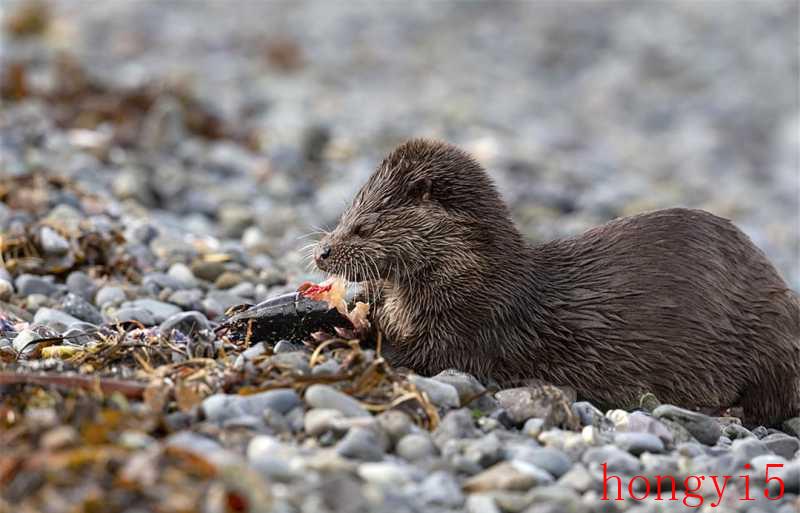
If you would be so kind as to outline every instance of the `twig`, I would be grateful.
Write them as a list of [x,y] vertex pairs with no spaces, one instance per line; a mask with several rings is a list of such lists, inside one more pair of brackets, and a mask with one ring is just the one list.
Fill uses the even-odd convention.
[[0,385],[27,384],[45,386],[52,386],[72,389],[76,388],[88,390],[98,390],[104,394],[109,394],[117,392],[122,394],[126,397],[132,399],[142,398],[146,385],[142,383],[134,381],[70,374],[28,373],[0,372]]

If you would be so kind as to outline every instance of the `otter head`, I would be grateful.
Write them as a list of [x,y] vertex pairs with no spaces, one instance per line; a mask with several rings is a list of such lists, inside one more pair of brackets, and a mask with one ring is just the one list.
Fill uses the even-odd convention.
[[350,281],[368,281],[380,279],[397,282],[419,279],[419,275],[448,264],[464,267],[488,264],[477,260],[492,256],[492,247],[505,233],[506,242],[519,240],[519,235],[511,222],[506,208],[490,179],[480,165],[466,153],[456,147],[440,142],[416,139],[404,143],[388,155],[356,195],[348,209],[344,212],[336,228],[320,241],[314,252],[316,264],[320,270],[343,277]]

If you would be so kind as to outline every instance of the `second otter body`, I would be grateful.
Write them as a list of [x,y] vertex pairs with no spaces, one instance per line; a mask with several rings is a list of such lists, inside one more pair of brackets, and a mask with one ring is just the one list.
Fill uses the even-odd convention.
[[510,385],[530,378],[573,387],[582,397],[608,405],[631,406],[643,392],[653,392],[660,400],[685,406],[722,407],[741,405],[749,423],[771,424],[800,413],[800,302],[757,246],[730,222],[700,210],[668,209],[615,220],[575,237],[529,247],[514,225],[506,207],[485,171],[463,151],[442,143],[414,139],[391,153],[353,200],[336,229],[321,240],[316,257],[319,268],[354,281],[366,281],[379,296],[372,319],[388,340],[390,362],[428,375],[451,367]]

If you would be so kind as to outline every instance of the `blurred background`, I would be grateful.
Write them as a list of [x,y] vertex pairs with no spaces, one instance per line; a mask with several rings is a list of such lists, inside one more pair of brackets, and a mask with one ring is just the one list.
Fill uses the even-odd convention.
[[[300,249],[314,226],[331,227],[353,194],[388,150],[409,137],[438,137],[467,148],[487,167],[512,207],[515,218],[532,241],[570,235],[617,216],[677,205],[702,208],[734,220],[773,260],[793,287],[800,290],[800,113],[798,98],[798,1],[685,2],[237,2],[88,0],[55,2],[3,1],[2,51],[1,174],[11,178],[35,171],[62,177],[115,202],[114,215],[133,239],[149,242],[151,250],[178,251],[187,240],[243,250],[253,267],[274,269],[293,284],[308,276]],[[17,213],[2,206],[0,222],[7,229]]]

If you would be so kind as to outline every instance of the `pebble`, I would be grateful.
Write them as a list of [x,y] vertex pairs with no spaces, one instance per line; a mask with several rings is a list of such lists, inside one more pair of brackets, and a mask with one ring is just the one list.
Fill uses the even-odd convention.
[[157,324],[155,317],[151,311],[143,308],[128,307],[124,307],[117,310],[109,316],[113,321],[122,323],[131,321],[138,322],[147,327],[152,326]]
[[657,436],[649,433],[634,432],[628,433],[617,433],[614,439],[615,444],[622,449],[638,456],[645,452],[654,453],[661,453],[665,449],[663,441]]
[[340,440],[336,447],[336,452],[342,457],[364,461],[379,461],[383,458],[388,445],[388,437],[383,433],[374,427],[354,427],[348,431],[342,440]]
[[86,301],[91,303],[97,290],[97,286],[94,281],[85,273],[81,271],[73,271],[68,276],[66,280],[66,284],[69,291],[81,297]]
[[155,272],[145,275],[142,281],[142,286],[152,294],[157,294],[163,290],[166,289],[174,291],[192,287],[192,285],[187,283],[168,274]]
[[768,450],[789,460],[793,459],[800,449],[800,439],[781,433],[773,433],[761,439]]
[[800,437],[800,417],[795,417],[784,421],[782,428],[785,432],[796,437]]
[[103,321],[103,317],[98,309],[83,297],[74,293],[69,292],[62,300],[60,305],[64,312],[76,318],[95,325],[100,325]]
[[413,433],[405,436],[398,441],[396,445],[395,451],[398,456],[409,461],[419,461],[434,457],[438,452],[430,436],[426,433]]
[[319,376],[326,376],[335,375],[339,373],[341,369],[341,365],[336,360],[331,358],[316,366],[312,368],[312,375]]
[[421,503],[427,505],[457,508],[463,505],[465,498],[457,481],[450,473],[440,470],[432,473],[422,481],[418,489],[417,496]]
[[442,448],[447,441],[452,439],[475,438],[480,437],[480,432],[475,426],[473,418],[470,410],[463,408],[462,409],[450,411],[442,418],[440,423],[433,435],[433,440],[438,447]]
[[415,374],[410,376],[410,381],[421,391],[428,395],[429,399],[437,406],[446,409],[458,408],[460,403],[458,391],[455,387],[447,383],[424,377]]
[[494,490],[509,490],[526,491],[535,486],[546,485],[554,482],[553,477],[545,471],[527,462],[513,460],[501,462],[478,474],[464,481],[463,489],[470,493],[483,492]]
[[95,296],[95,304],[102,307],[111,304],[115,305],[121,303],[126,300],[126,295],[124,289],[118,286],[102,286],[97,292]]
[[488,494],[479,493],[475,493],[468,496],[466,500],[466,509],[467,513],[502,513],[492,496]]
[[178,262],[171,265],[167,272],[168,276],[178,281],[182,284],[182,288],[192,288],[197,286],[197,280],[189,267],[181,262]]
[[753,438],[746,438],[734,440],[731,445],[731,451],[732,453],[746,462],[750,462],[755,457],[772,453],[764,441]]
[[285,414],[301,404],[300,398],[293,389],[277,389],[245,396],[225,394],[215,394],[204,399],[201,405],[202,410],[206,418],[213,422],[220,422],[243,415],[261,416],[264,410],[270,409],[282,414]]
[[0,301],[8,301],[14,293],[14,287],[12,283],[4,278],[0,278]]
[[307,434],[311,436],[317,437],[334,429],[338,420],[345,418],[341,411],[333,409],[319,408],[312,408],[305,413],[304,420],[304,429]]
[[676,422],[682,426],[693,436],[699,441],[706,445],[714,445],[720,437],[722,430],[720,423],[714,419],[706,415],[684,409],[671,405],[662,405],[653,410],[653,416],[659,419],[666,419]]
[[558,449],[546,447],[514,446],[515,450],[510,451],[513,459],[528,462],[546,471],[556,478],[560,477],[567,473],[572,466],[572,462],[568,456]]
[[365,481],[382,486],[396,487],[411,482],[413,478],[413,471],[406,466],[391,462],[366,462],[360,464],[357,469],[358,476]]
[[252,464],[254,468],[267,478],[273,480],[281,482],[288,482],[296,476],[291,467],[291,459],[297,456],[297,449],[286,445],[272,436],[258,435],[251,439],[246,452],[248,461]]
[[214,283],[214,286],[219,289],[231,289],[236,286],[242,283],[242,276],[238,273],[227,271],[218,276]]
[[52,325],[56,323],[69,327],[82,321],[79,319],[62,311],[50,308],[39,308],[34,316],[33,323]]
[[304,346],[300,344],[295,343],[285,340],[279,340],[273,348],[273,353],[278,354],[283,353],[287,353],[300,351],[304,351]]
[[37,346],[31,342],[44,337],[42,337],[32,330],[28,329],[24,329],[15,336],[12,342],[12,346],[18,353],[25,354],[33,351]]
[[70,250],[70,242],[49,226],[42,226],[39,233],[41,246],[44,253],[48,255],[57,256],[65,255]]
[[19,295],[23,297],[29,296],[33,294],[40,294],[46,296],[50,296],[58,290],[58,287],[50,281],[38,276],[29,274],[20,274],[15,281],[15,287]]
[[314,384],[307,389],[305,395],[305,402],[310,406],[316,408],[325,408],[338,410],[347,417],[366,417],[371,415],[358,401],[328,385]]
[[194,276],[208,282],[215,282],[220,275],[225,272],[225,267],[223,263],[217,262],[196,261],[192,263],[190,270]]
[[162,335],[168,335],[172,333],[172,330],[177,330],[188,336],[191,336],[196,333],[210,328],[208,320],[202,312],[194,311],[176,313],[171,316],[160,324],[159,330]]
[[595,467],[599,468],[603,463],[607,464],[608,472],[612,472],[618,475],[634,475],[639,471],[640,465],[639,460],[627,452],[610,444],[602,447],[592,447],[586,450],[582,458],[582,462],[590,467],[590,472]]
[[202,301],[204,297],[203,291],[199,289],[181,289],[183,290],[178,290],[169,295],[168,302],[177,305],[185,310],[196,310],[202,307]]
[[529,387],[521,387],[502,390],[496,393],[495,397],[501,406],[507,413],[512,422],[517,425],[523,425],[529,418],[540,418],[544,419],[546,427],[563,424],[568,421],[568,416],[573,416],[570,406],[566,406],[570,410],[565,412],[566,398],[553,387],[549,388],[547,392],[543,393],[544,389]]
[[181,309],[177,306],[164,302],[146,298],[142,299],[138,299],[121,305],[124,307],[138,309],[143,309],[148,311],[153,315],[154,324],[158,324],[162,323],[172,316],[181,312]]

